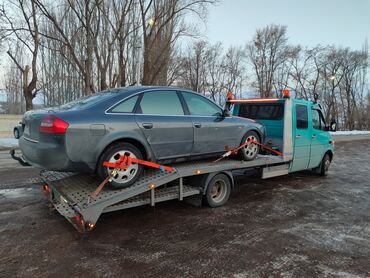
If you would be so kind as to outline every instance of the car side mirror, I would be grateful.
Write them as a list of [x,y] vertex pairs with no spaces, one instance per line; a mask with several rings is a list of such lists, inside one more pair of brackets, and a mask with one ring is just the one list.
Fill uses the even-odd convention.
[[231,115],[230,111],[228,109],[224,109],[222,115],[224,117],[230,117]]
[[332,119],[331,123],[330,124],[330,128],[329,126],[330,130],[330,131],[335,132],[337,129],[337,124],[335,120],[336,119]]

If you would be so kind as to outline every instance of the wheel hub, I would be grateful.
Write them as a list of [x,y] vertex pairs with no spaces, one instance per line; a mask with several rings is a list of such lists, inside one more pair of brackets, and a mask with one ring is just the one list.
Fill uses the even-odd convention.
[[[138,170],[139,165],[134,163],[130,165],[125,169],[115,169],[117,170],[117,174],[113,177],[113,181],[117,183],[126,183],[132,180]],[[116,163],[119,161],[120,157],[125,155],[133,158],[137,158],[133,152],[125,150],[121,150],[112,155],[108,162],[112,163]],[[112,168],[108,168],[108,171],[112,171],[114,169]]]
[[[255,156],[258,151],[258,145],[253,143],[249,143],[244,149],[246,156],[251,158]],[[256,141],[257,143],[258,139],[253,135],[251,135],[247,137],[245,143],[252,141]]]
[[222,180],[217,180],[213,185],[211,191],[211,196],[214,202],[219,202],[223,200],[225,196],[227,191],[225,182]]

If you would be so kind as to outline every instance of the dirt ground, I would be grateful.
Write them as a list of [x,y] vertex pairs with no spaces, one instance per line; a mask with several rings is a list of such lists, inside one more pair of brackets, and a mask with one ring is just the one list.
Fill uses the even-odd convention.
[[365,277],[370,275],[370,140],[337,143],[334,162],[327,178],[314,176],[307,172],[266,180],[247,178],[237,178],[237,185],[226,206],[219,208],[194,207],[182,202],[175,201],[159,204],[155,208],[143,207],[102,215],[96,227],[87,237],[78,237],[72,226],[56,212],[49,212],[48,203],[42,194],[40,184],[30,184],[37,172],[34,168],[22,169],[7,160],[6,153],[0,152],[0,277],[76,277],[190,277],[300,277]]

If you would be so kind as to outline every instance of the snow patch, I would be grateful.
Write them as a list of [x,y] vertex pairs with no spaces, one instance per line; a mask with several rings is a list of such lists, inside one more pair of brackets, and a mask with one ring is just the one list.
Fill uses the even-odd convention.
[[0,138],[0,147],[4,147],[9,148],[18,147],[18,139],[12,138]]
[[370,131],[352,130],[354,131],[342,131],[330,132],[332,136],[333,135],[370,135]]
[[4,196],[6,198],[13,199],[25,197],[29,195],[29,191],[33,190],[31,189],[33,188],[17,188],[15,189],[1,189],[0,191],[0,195]]

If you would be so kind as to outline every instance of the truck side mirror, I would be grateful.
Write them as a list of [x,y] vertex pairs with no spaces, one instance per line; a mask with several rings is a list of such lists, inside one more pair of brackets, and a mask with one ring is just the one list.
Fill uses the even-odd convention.
[[335,132],[337,129],[337,124],[335,120],[336,119],[332,119],[332,120],[330,124],[330,131]]

